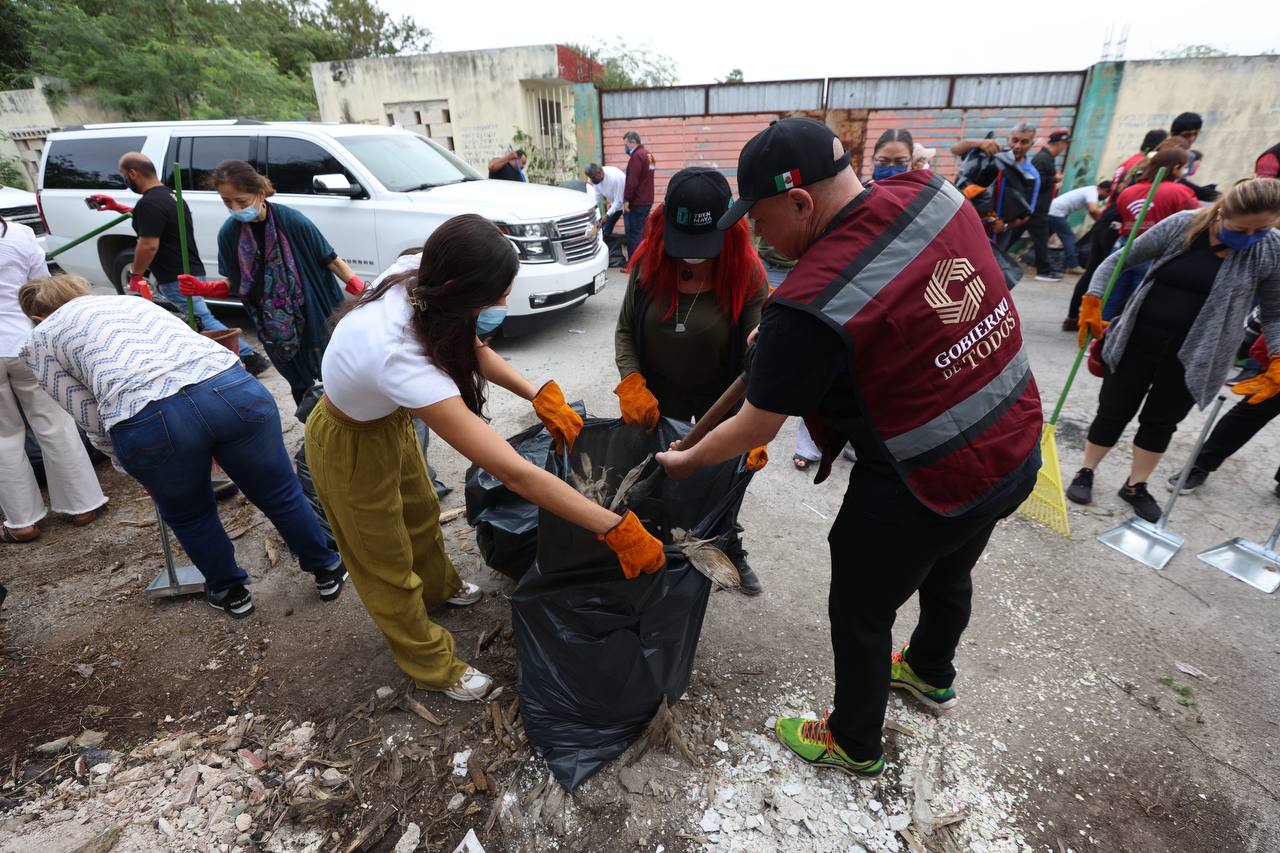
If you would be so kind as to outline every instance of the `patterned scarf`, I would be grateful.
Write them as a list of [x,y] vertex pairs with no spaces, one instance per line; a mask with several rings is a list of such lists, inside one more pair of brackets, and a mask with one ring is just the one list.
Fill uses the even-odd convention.
[[299,352],[304,325],[304,286],[285,232],[277,226],[273,208],[268,204],[263,251],[259,253],[253,225],[242,222],[237,250],[240,279],[238,294],[254,321],[264,345],[286,359],[291,359]]

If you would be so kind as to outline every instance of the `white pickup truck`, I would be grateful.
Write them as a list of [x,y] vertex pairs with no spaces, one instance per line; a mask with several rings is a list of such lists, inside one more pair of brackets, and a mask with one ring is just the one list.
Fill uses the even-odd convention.
[[[509,238],[522,260],[503,330],[508,336],[527,332],[535,317],[580,303],[604,286],[607,255],[600,233],[599,213],[585,194],[565,189],[485,178],[467,163],[433,141],[402,129],[378,126],[237,120],[108,124],[69,129],[49,135],[42,158],[38,194],[40,212],[48,228],[47,249],[53,251],[110,220],[114,214],[89,209],[83,200],[89,194],[106,194],[129,206],[139,197],[127,189],[116,165],[122,153],[138,150],[152,159],[166,183],[173,187],[173,163],[181,164],[184,201],[191,207],[199,255],[210,275],[217,270],[216,233],[228,215],[219,195],[206,184],[209,172],[224,159],[246,159],[275,184],[277,201],[301,211],[316,224],[342,258],[366,281],[372,280],[407,248],[420,247],[438,224],[457,214],[474,213],[492,220]],[[129,223],[125,222],[57,256],[56,262],[64,269],[125,292],[136,238]]]

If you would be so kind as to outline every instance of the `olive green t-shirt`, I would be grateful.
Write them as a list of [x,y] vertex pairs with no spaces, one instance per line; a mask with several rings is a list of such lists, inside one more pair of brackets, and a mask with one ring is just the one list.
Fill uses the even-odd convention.
[[[734,366],[741,363],[741,353],[732,353],[731,349],[759,324],[762,308],[768,293],[767,281],[761,273],[753,296],[745,303],[740,317],[741,335],[735,335],[734,325],[710,290],[695,294],[680,293],[674,315],[664,319],[668,305],[647,300],[643,318],[634,317],[637,275],[633,269],[624,297],[615,335],[615,357],[621,378],[638,372],[643,374],[649,389],[657,399],[662,416],[689,420],[703,416],[735,378]],[[642,341],[643,353],[637,352],[637,337]],[[634,333],[640,323],[639,336]]]

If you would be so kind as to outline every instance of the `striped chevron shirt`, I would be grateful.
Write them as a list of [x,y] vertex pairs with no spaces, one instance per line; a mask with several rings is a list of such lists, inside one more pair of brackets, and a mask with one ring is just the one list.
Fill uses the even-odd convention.
[[109,432],[114,425],[134,416],[150,402],[170,396],[182,388],[209,378],[239,363],[238,357],[219,344],[189,329],[178,317],[144,299],[132,296],[83,296],[68,302],[34,327],[22,354],[42,388],[71,414],[95,446],[113,456]]

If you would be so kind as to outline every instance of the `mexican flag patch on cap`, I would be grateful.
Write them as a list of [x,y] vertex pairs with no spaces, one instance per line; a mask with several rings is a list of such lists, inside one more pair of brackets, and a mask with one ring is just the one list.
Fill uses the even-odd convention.
[[799,169],[793,169],[789,171],[779,174],[775,176],[775,187],[778,192],[783,192],[789,189],[802,185],[801,173]]

